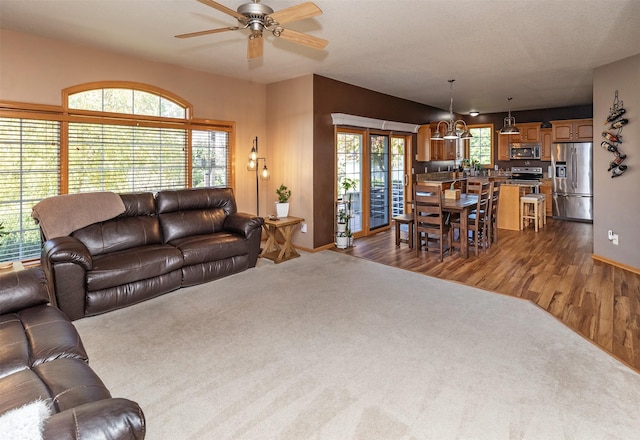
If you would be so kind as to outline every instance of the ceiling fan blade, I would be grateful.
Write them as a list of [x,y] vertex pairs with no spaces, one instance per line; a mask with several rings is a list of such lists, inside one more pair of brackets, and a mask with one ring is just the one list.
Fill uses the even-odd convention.
[[263,53],[263,41],[262,34],[254,34],[249,37],[247,51],[247,59],[249,60],[262,57]]
[[239,20],[244,20],[245,16],[227,7],[212,0],[196,0],[201,3],[211,7],[229,15],[238,19]]
[[194,37],[211,34],[223,32],[228,31],[232,31],[240,29],[237,27],[227,27],[225,28],[221,28],[209,30],[202,31],[176,35],[175,38],[187,38]]
[[277,11],[268,15],[271,19],[279,24],[281,24],[313,17],[322,14],[322,10],[312,2],[307,2]]
[[283,29],[280,34],[280,37],[298,44],[304,45],[312,48],[320,50],[324,49],[327,45],[328,41],[320,38],[299,32],[288,29]]

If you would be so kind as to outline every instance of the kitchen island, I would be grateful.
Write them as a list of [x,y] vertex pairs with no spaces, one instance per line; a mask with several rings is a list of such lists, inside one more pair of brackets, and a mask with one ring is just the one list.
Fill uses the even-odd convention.
[[500,198],[498,206],[498,221],[497,226],[500,229],[515,230],[520,230],[520,197],[524,195],[532,192],[532,186],[529,184],[505,184],[500,185]]

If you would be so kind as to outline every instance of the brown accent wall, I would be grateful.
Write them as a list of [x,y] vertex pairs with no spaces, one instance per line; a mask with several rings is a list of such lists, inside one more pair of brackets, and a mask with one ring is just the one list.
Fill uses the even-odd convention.
[[384,120],[418,124],[422,124],[448,116],[443,110],[366,89],[317,75],[313,75],[314,131],[313,165],[314,171],[313,187],[314,225],[314,249],[332,243],[334,230],[333,217],[335,185],[335,139],[331,113],[343,113]]

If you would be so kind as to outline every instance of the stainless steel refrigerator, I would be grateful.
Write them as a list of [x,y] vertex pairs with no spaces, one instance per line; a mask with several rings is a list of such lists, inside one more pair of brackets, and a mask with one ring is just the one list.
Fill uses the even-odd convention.
[[581,143],[553,143],[551,151],[553,188],[552,192],[553,198],[553,218],[593,222],[593,188],[592,167],[593,145],[590,141]]

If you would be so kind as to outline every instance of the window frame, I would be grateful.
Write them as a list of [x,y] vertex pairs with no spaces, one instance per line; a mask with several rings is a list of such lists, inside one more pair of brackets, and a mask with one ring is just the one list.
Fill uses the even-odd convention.
[[[481,164],[482,167],[487,168],[493,168],[496,162],[495,160],[496,156],[494,145],[494,135],[495,137],[494,124],[492,123],[485,124],[480,124],[466,125],[470,132],[474,129],[487,129],[489,132],[490,158],[490,162],[488,163]],[[465,142],[465,146],[464,157],[470,160],[471,158],[471,140],[467,141],[469,142]]]
[[[168,91],[146,84],[127,81],[101,81],[72,86],[61,91],[62,98],[61,105],[35,104],[0,100],[0,117],[16,119],[34,119],[52,121],[59,123],[59,132],[58,195],[68,194],[69,178],[69,123],[79,123],[129,125],[163,128],[182,129],[186,130],[186,151],[184,167],[185,173],[184,179],[186,188],[193,188],[192,131],[223,131],[227,133],[226,158],[227,176],[227,187],[235,188],[235,142],[236,122],[207,119],[193,118],[193,105],[182,98]],[[69,95],[85,91],[106,88],[129,89],[152,93],[179,105],[185,109],[185,118],[179,118],[122,113],[93,111],[69,108],[68,101]],[[17,258],[24,261],[32,255],[21,254]]]

